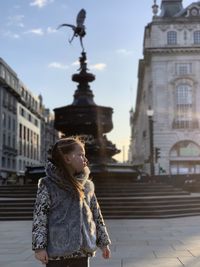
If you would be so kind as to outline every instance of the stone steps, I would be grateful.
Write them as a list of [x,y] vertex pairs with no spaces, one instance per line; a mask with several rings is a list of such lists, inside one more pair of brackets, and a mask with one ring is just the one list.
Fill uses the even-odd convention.
[[[183,216],[193,216],[200,215],[200,196],[193,196],[179,188],[175,188],[169,185],[159,184],[143,184],[131,183],[122,185],[116,184],[96,185],[96,192],[103,214],[106,219],[132,219],[171,218]],[[0,220],[32,220],[32,215],[36,192],[36,186],[32,185],[16,186],[8,186],[0,186]]]

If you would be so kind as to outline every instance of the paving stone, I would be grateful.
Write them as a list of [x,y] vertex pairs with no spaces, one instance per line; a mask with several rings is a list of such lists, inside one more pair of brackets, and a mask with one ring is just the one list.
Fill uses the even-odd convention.
[[154,252],[156,257],[159,258],[170,258],[185,257],[189,257],[193,258],[194,256],[188,251],[187,250],[183,251],[169,251],[159,250],[155,250]]
[[150,240],[148,239],[147,241],[148,245],[151,245],[149,246],[154,245],[158,246],[169,245],[177,245],[184,244],[179,240],[164,240],[166,239],[158,240],[154,239],[156,240]]
[[122,267],[183,267],[183,264],[178,260],[180,259],[166,259],[168,260],[160,259],[154,259],[150,261],[145,259],[137,259],[133,258],[131,259],[123,259],[122,262]]
[[90,267],[122,267],[122,260],[120,259],[108,259],[110,260],[100,259],[94,258],[90,260]]
[[185,267],[199,267],[200,265],[200,257],[196,257],[194,258],[188,257],[190,258],[185,257],[181,258],[181,256],[179,259],[182,263],[184,266]]
[[[108,230],[111,235],[112,243],[111,249],[112,253],[112,257],[109,261],[103,259],[99,249],[95,258],[91,259],[91,267],[179,267],[183,266],[188,267],[200,267],[200,236],[200,216],[196,217],[178,218],[177,219],[147,220],[106,220]],[[34,254],[31,250],[31,228],[32,222],[28,221],[9,222],[0,222],[0,267],[42,267],[43,265],[34,258]]]
[[44,267],[44,265],[43,265],[38,261],[28,261],[30,262],[24,261],[14,261],[16,262],[11,262],[5,265],[0,265],[2,267]]
[[195,244],[190,244],[192,243],[185,245],[180,244],[182,245],[174,245],[172,246],[173,250],[177,250],[178,251],[183,250],[187,250],[191,251],[192,250],[196,250],[200,251],[200,245],[198,246],[197,244],[195,247]]
[[188,249],[189,252],[195,257],[200,257],[200,249],[196,248],[192,248],[194,249]]

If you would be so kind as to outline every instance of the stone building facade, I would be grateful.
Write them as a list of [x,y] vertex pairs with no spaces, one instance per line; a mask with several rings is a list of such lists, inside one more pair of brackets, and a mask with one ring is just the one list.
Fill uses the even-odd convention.
[[19,80],[16,74],[7,63],[0,58],[0,175],[4,180],[7,176],[7,175],[16,171],[17,161],[17,152],[18,154],[17,145],[17,110],[18,102],[20,98],[19,85]]
[[49,109],[46,109],[43,103],[42,96],[35,96],[23,83],[18,77],[11,67],[0,57],[0,178],[6,179],[11,176],[17,176],[24,175],[26,166],[37,166],[43,164],[47,158],[49,149],[59,137],[59,133],[54,128],[54,116]]
[[[184,8],[182,4],[182,0],[161,0],[161,11],[158,15],[158,6],[154,0],[153,11],[154,15],[152,21],[145,28],[143,58],[139,61],[138,74],[138,83],[136,105],[135,109],[131,117],[131,127],[132,131],[129,160],[135,165],[150,173],[150,168],[153,164],[155,174],[179,174],[200,173],[200,65],[200,2],[195,2]],[[147,117],[147,109],[153,111],[152,117]],[[149,126],[152,121],[152,128]]]

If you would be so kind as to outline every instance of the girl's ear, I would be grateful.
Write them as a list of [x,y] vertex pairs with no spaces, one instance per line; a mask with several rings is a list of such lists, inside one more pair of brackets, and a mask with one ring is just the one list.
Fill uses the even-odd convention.
[[71,162],[71,158],[70,155],[65,154],[64,157],[65,162],[68,164],[72,163]]

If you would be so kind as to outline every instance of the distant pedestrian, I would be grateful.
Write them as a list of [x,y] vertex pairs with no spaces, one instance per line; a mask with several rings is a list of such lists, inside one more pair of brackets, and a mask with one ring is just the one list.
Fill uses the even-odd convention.
[[56,142],[52,150],[52,160],[47,162],[46,171],[46,177],[40,179],[38,185],[38,190],[35,205],[33,221],[32,240],[32,247],[35,252],[35,257],[48,267],[88,267],[89,257],[94,256],[97,247],[101,248],[103,258],[108,259],[111,255],[109,247],[110,241],[97,199],[94,192],[94,184],[89,178],[89,169],[87,165],[87,161],[85,154],[84,144],[77,138],[65,138]]

